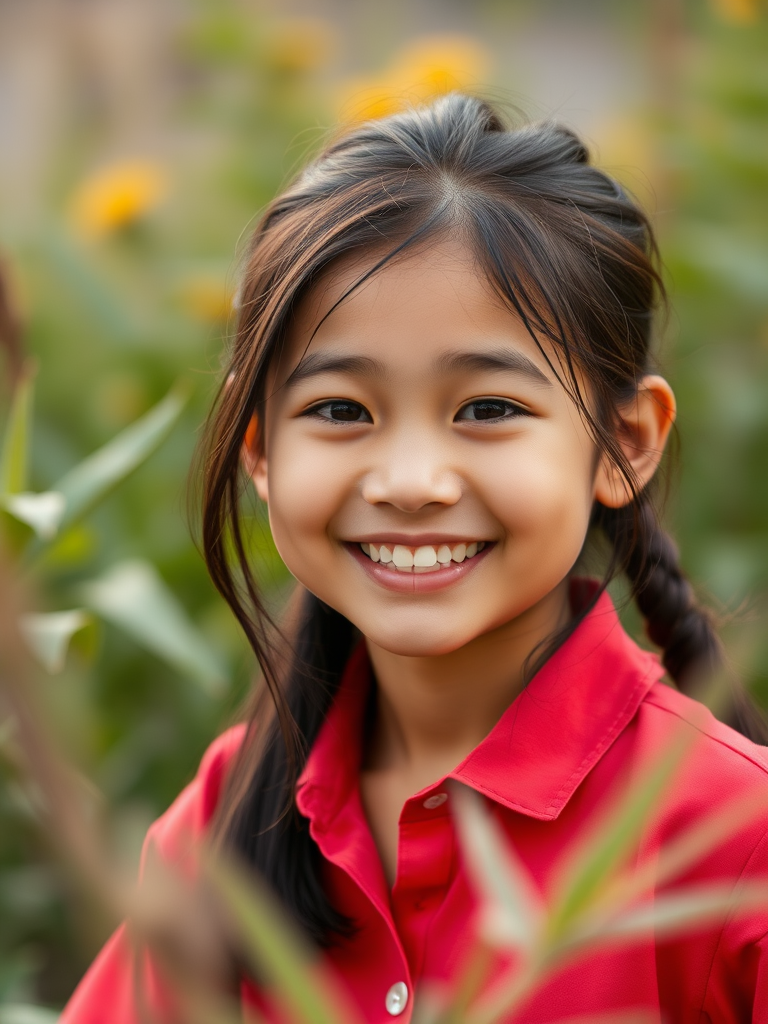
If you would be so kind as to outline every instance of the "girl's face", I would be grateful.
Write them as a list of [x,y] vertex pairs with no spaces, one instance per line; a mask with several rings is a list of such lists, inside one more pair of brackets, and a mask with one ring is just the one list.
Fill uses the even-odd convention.
[[467,250],[447,242],[389,264],[340,304],[311,337],[322,316],[361,274],[367,264],[350,261],[326,276],[299,306],[283,352],[271,379],[260,454],[250,461],[259,495],[268,503],[271,528],[279,552],[293,575],[314,594],[348,618],[374,643],[395,654],[421,656],[445,654],[499,628],[527,630],[533,614],[561,622],[567,602],[565,580],[582,548],[592,507],[606,474],[579,413],[521,323],[492,293]]

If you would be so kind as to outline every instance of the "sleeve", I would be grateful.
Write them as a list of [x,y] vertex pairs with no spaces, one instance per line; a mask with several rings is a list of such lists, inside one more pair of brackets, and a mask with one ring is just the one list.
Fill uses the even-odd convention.
[[763,885],[759,896],[735,911],[723,927],[709,976],[704,1008],[712,1020],[745,1024],[765,1024],[768,1020],[768,891],[768,834],[765,834],[754,849],[743,871],[736,889],[737,896],[742,883]]
[[[59,1024],[142,1024],[171,1021],[177,1017],[172,996],[146,950],[137,946],[125,925],[121,925],[102,949],[73,994],[59,1020]],[[194,850],[209,823],[217,805],[226,769],[244,737],[244,726],[238,726],[219,737],[206,752],[196,776],[169,808],[150,828],[144,843],[140,872],[141,879],[150,849],[175,870],[188,872],[192,863]]]

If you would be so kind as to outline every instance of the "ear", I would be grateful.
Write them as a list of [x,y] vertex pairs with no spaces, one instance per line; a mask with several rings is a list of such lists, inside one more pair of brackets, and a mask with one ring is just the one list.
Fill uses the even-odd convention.
[[[625,457],[633,472],[638,489],[642,489],[651,479],[659,466],[668,437],[676,415],[675,396],[666,380],[656,375],[647,375],[641,380],[635,399],[620,410],[621,422],[619,441]],[[610,508],[620,508],[632,501],[632,494],[622,473],[605,455],[600,462],[595,482],[594,496],[597,501]]]
[[264,502],[268,503],[268,485],[267,462],[258,415],[254,413],[247,427],[241,452],[241,458],[244,469],[253,481],[258,495]]

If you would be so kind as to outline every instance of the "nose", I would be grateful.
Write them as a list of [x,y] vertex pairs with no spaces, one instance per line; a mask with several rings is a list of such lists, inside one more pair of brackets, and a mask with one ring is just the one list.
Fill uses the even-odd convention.
[[430,504],[453,505],[459,501],[462,493],[461,477],[449,464],[446,453],[440,444],[423,437],[415,441],[412,435],[401,435],[385,447],[375,465],[365,475],[362,487],[362,496],[369,504],[388,504],[404,512],[416,512]]

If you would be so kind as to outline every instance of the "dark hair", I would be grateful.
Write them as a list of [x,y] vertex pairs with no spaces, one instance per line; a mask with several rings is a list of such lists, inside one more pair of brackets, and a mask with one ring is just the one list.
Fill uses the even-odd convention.
[[[352,252],[380,254],[374,264],[346,294],[399,254],[450,229],[471,245],[490,284],[519,317],[544,354],[540,338],[549,339],[559,357],[550,366],[579,407],[598,448],[620,468],[634,497],[624,509],[595,506],[592,523],[607,537],[611,554],[601,591],[620,570],[626,572],[651,639],[661,648],[668,673],[683,690],[721,663],[721,650],[709,615],[699,607],[682,572],[675,547],[659,525],[648,488],[638,489],[618,442],[618,408],[635,394],[640,378],[649,370],[653,312],[663,296],[654,237],[646,216],[617,182],[591,165],[585,145],[568,129],[549,122],[508,128],[488,103],[455,93],[426,106],[358,126],[331,143],[267,209],[256,227],[244,266],[237,331],[227,373],[229,381],[210,420],[204,479],[203,546],[211,576],[239,619],[261,666],[264,683],[254,699],[246,740],[219,811],[215,830],[219,840],[238,849],[265,877],[300,923],[321,943],[351,927],[331,905],[321,885],[319,852],[294,804],[295,783],[332,700],[356,636],[351,622],[303,591],[287,622],[275,626],[263,608],[248,560],[239,509],[243,487],[239,455],[250,420],[265,404],[267,373],[283,341],[293,309],[327,267]],[[537,653],[537,667],[575,627],[588,608]],[[759,736],[743,715],[733,720],[738,729]],[[589,406],[579,386],[577,372],[590,384]]]

